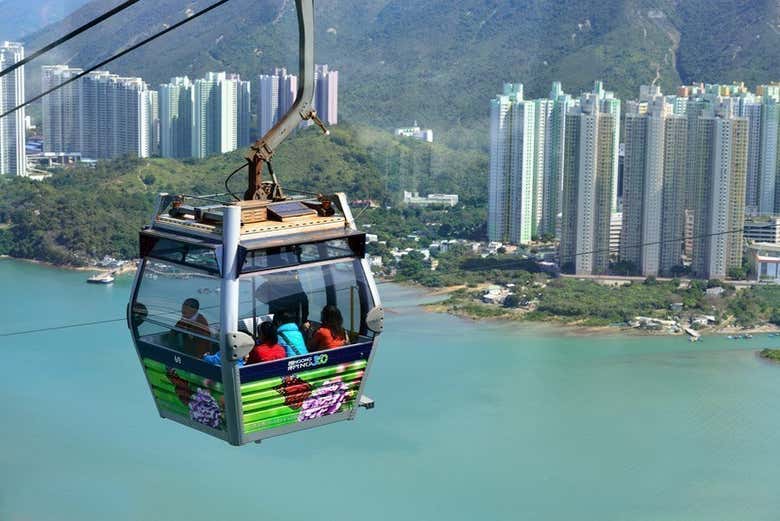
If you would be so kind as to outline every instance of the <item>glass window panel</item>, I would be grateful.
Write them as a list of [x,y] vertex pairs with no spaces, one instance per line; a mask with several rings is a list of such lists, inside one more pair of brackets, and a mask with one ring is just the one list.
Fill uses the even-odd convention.
[[242,268],[242,272],[248,272],[297,265],[325,260],[329,260],[354,256],[355,254],[346,239],[337,239],[316,243],[297,245],[291,245],[248,252],[246,259]]
[[365,315],[373,305],[360,261],[351,260],[325,265],[296,268],[280,272],[253,275],[242,279],[240,317],[246,322],[251,322],[253,316],[257,317],[256,324],[282,311],[288,311],[303,330],[307,321],[311,324],[311,334],[319,327],[323,308],[328,305],[335,305],[342,314],[344,329],[353,334],[351,339],[356,340],[358,334],[366,335]]
[[217,278],[197,269],[154,259],[147,259],[144,264],[138,291],[133,306],[134,323],[138,324],[134,332],[144,340],[173,349],[189,355],[199,357],[208,352],[214,352],[218,349],[217,342],[220,316],[219,301],[220,282]]
[[171,261],[181,264],[185,264],[211,271],[219,271],[214,249],[165,239],[161,239],[156,242],[149,255],[159,259]]

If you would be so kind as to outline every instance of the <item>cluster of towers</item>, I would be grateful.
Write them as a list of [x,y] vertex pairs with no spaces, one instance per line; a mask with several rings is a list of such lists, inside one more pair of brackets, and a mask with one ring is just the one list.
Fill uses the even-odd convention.
[[[639,99],[623,103],[597,81],[593,90],[575,98],[564,94],[556,81],[548,99],[524,100],[520,84],[507,84],[491,104],[488,232],[490,240],[522,244],[543,236],[559,238],[561,269],[579,274],[606,274],[611,261],[622,261],[642,275],[668,275],[686,266],[697,276],[709,278],[723,277],[742,264],[742,229],[746,215],[780,213],[780,163],[777,155],[780,93],[779,85],[762,85],[752,94],[742,84],[682,86],[676,95],[664,96],[656,86],[642,86]],[[618,246],[615,252],[615,222],[621,223]]]
[[[42,119],[44,151],[59,153],[77,153],[92,159],[112,158],[127,154],[145,157],[157,155],[174,158],[201,158],[230,151],[252,143],[252,85],[238,75],[222,72],[209,72],[202,78],[175,77],[154,91],[141,78],[123,77],[105,72],[92,72],[44,98]],[[257,79],[257,136],[266,133],[294,102],[297,91],[297,76],[287,74],[286,69],[276,69],[273,75],[260,75]],[[338,71],[329,70],[328,65],[317,65],[315,79],[315,108],[323,121],[332,125],[338,121]],[[63,65],[42,66],[42,86],[48,90],[83,71]]]

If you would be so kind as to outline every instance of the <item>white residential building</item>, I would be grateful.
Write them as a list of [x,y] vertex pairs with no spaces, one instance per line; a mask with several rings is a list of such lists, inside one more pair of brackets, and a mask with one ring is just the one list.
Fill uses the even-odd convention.
[[571,108],[566,118],[560,252],[561,268],[579,274],[605,274],[609,264],[611,214],[615,186],[617,147],[614,138],[618,121],[613,107],[604,103],[598,92],[582,94],[579,106]]
[[193,96],[193,119],[191,148],[193,157],[202,158],[211,155],[229,152],[238,148],[240,139],[248,139],[248,129],[239,129],[239,125],[248,125],[248,99],[249,91],[248,82],[241,81],[238,76],[221,72],[209,72],[205,78],[194,81]]
[[682,244],[685,222],[684,193],[687,135],[687,119],[683,116],[672,115],[672,106],[660,95],[645,101],[647,105],[643,114],[631,113],[626,115],[624,127],[625,151],[623,186],[623,223],[620,259],[634,264],[643,276],[654,276],[669,272],[673,267],[681,264]]
[[260,136],[265,135],[289,108],[295,100],[297,93],[298,79],[296,75],[288,74],[286,68],[277,68],[271,75],[259,75],[258,80],[258,97],[257,101],[258,121],[258,128]]
[[[26,144],[25,127],[25,109],[22,108],[0,119],[0,175],[13,175],[22,176],[26,175],[26,159],[25,148]],[[22,66],[0,78],[0,112],[5,112],[12,109],[25,101],[24,76],[24,67]],[[21,43],[3,41],[0,45],[0,69],[4,69],[16,63],[24,58],[24,49]]]
[[413,127],[396,128],[394,132],[396,136],[408,137],[431,143],[433,142],[433,129],[421,129],[415,120]]
[[159,90],[160,122],[160,142],[161,156],[171,158],[187,158],[192,156],[192,137],[194,93],[193,84],[187,76],[171,78],[170,83],[160,85]]
[[[94,71],[64,87],[44,99],[42,115],[44,131],[44,151],[59,154],[80,153],[83,157],[93,159],[113,158],[128,154],[146,158],[158,151],[157,141],[159,134],[158,97],[140,77],[121,77],[106,71]],[[42,67],[42,88],[49,88],[77,75],[82,70],[60,65]]]
[[506,83],[504,87],[504,93],[491,100],[490,141],[488,228],[488,237],[492,241],[520,244],[531,242],[534,227],[535,161],[535,107],[533,102],[523,100],[523,85]]
[[[62,87],[43,98],[42,103],[42,119],[44,146],[44,151],[54,153],[78,153],[82,152],[81,129],[83,113],[81,106],[81,81],[77,80]],[[82,69],[69,67],[65,65],[55,65],[41,67],[41,87],[42,91],[48,90],[80,74]]]

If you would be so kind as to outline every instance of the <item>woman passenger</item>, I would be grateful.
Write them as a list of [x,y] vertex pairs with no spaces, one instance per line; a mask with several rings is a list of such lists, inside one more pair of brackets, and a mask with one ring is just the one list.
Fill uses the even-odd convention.
[[341,313],[337,306],[333,305],[326,305],[323,309],[321,315],[321,327],[313,334],[311,342],[311,351],[317,351],[340,347],[347,344],[347,335],[343,327],[343,318]]
[[259,342],[250,352],[246,363],[251,364],[287,358],[285,348],[278,343],[278,338],[276,329],[270,321],[266,321],[261,323],[258,327],[258,338]]
[[304,338],[295,320],[295,315],[289,311],[284,310],[275,313],[273,322],[277,329],[278,343],[285,349],[287,357],[292,357],[307,354],[308,352]]

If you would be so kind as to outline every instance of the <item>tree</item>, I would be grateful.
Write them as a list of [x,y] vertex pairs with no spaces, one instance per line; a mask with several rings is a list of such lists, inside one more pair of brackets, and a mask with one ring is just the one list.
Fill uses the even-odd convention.
[[411,251],[400,259],[398,266],[398,274],[403,277],[409,279],[417,279],[422,273],[428,269],[425,263],[423,254],[417,251]]
[[638,269],[635,263],[628,261],[620,261],[612,264],[612,272],[618,275],[623,275],[625,276],[638,274]]
[[503,303],[504,307],[509,308],[516,308],[520,306],[521,300],[519,296],[515,294],[509,294],[505,299]]
[[728,270],[728,277],[735,280],[742,280],[746,278],[747,272],[745,266],[741,266],[739,267],[733,267]]

